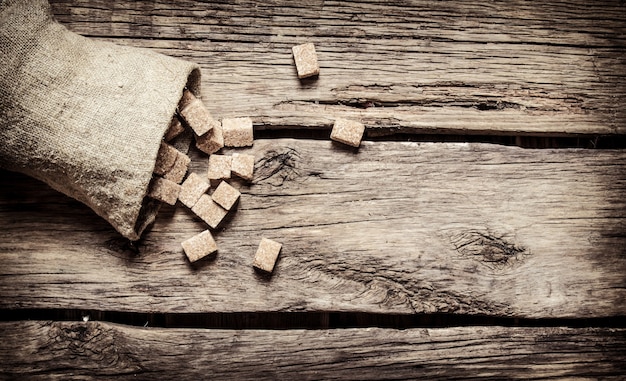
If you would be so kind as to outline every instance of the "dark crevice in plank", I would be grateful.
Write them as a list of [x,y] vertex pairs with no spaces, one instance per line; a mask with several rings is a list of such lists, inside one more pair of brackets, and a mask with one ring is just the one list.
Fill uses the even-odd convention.
[[[526,136],[516,135],[470,135],[448,134],[428,134],[398,133],[380,136],[368,136],[366,132],[365,140],[378,141],[417,142],[450,143],[486,143],[535,149],[574,148],[597,149],[626,149],[626,135],[590,135],[563,137]],[[267,139],[290,138],[303,139],[330,140],[330,128],[312,129],[292,129],[288,127],[284,129],[266,129],[256,128],[255,133],[255,139]]]
[[374,327],[400,329],[478,326],[523,327],[557,327],[590,328],[595,327],[626,328],[626,316],[616,316],[596,318],[541,318],[537,319],[475,315],[446,314],[442,313],[409,315],[357,312],[246,312],[224,313],[148,313],[90,310],[68,309],[22,309],[16,310],[0,309],[0,321],[40,320],[63,321],[100,321],[135,326],[144,326],[166,328],[247,329],[326,329],[369,328]]
[[[89,34],[81,33],[83,37],[113,40],[148,40],[174,42],[200,41],[218,44],[221,43],[251,43],[258,44],[260,40],[266,39],[274,37],[274,34],[258,32],[253,33],[240,33],[238,39],[232,38],[199,37],[181,36],[172,37],[154,36],[140,36],[129,34],[118,35],[116,34]],[[517,45],[527,47],[546,47],[580,49],[615,49],[619,51],[623,50],[619,42],[604,45],[600,44],[575,44],[544,41],[540,42],[516,41],[507,41],[506,44],[513,46]],[[405,41],[423,41],[429,44],[434,42],[445,43],[456,43],[486,45],[492,44],[494,42],[465,39],[458,39],[434,37],[410,36],[397,36],[380,34],[378,35],[368,35],[369,39]],[[326,34],[318,33],[314,36],[318,39],[338,39],[338,37],[332,34]],[[135,26],[151,27],[149,24],[145,24],[134,23]],[[248,40],[240,36],[249,36]]]
[[[193,41],[198,42],[206,42],[208,41],[213,42],[217,42],[204,37],[164,37],[142,36],[134,36],[133,39],[136,40],[149,40],[154,41],[173,42],[177,42],[181,43]],[[90,38],[105,38],[111,40],[118,40],[128,39],[128,36],[113,36],[115,35],[108,36],[104,36],[83,34],[82,36]]]

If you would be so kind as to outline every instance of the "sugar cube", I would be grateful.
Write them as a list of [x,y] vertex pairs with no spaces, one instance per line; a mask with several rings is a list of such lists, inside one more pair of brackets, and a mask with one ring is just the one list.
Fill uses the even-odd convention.
[[206,230],[182,242],[182,246],[184,251],[190,262],[195,262],[211,254],[215,253],[218,249],[216,244],[209,230]]
[[210,187],[209,183],[203,180],[201,176],[200,176],[195,173],[190,173],[186,180],[182,184],[180,192],[178,198],[181,202],[183,204],[189,208],[192,208],[203,194],[205,194]]
[[215,229],[221,222],[226,215],[228,211],[216,203],[208,194],[203,194],[200,198],[192,208],[192,212],[194,213],[204,221],[212,228]]
[[241,178],[249,181],[253,179],[254,167],[255,159],[253,155],[247,154],[234,153],[232,156],[232,162],[231,169],[232,173]]
[[253,124],[251,119],[246,117],[242,118],[224,118],[222,121],[222,126],[224,142],[224,145],[228,147],[236,147],[253,146]]
[[177,155],[176,160],[174,164],[170,170],[166,173],[165,173],[163,177],[172,181],[178,184],[180,184],[184,178],[187,172],[191,159],[187,156],[181,152],[177,151]]
[[227,210],[230,210],[239,198],[241,194],[239,191],[227,183],[223,181],[218,186],[213,193],[211,197],[215,202]]
[[354,147],[359,147],[365,129],[364,125],[359,122],[350,120],[342,119],[337,118],[335,121],[331,134],[331,139]]
[[282,246],[281,244],[275,241],[266,238],[262,238],[256,253],[253,264],[253,267],[259,270],[269,273],[273,271],[274,267]]
[[209,111],[204,106],[201,100],[197,98],[188,90],[184,90],[183,95],[179,103],[179,114],[185,123],[200,137],[213,128],[213,119]]
[[180,185],[170,180],[158,177],[154,177],[152,180],[148,190],[148,196],[155,199],[166,203],[170,205],[175,205],[177,199],[180,191]]
[[208,176],[209,180],[213,180],[230,179],[231,175],[231,169],[232,157],[223,155],[213,154],[209,156],[208,165]]
[[292,47],[292,50],[297,71],[299,79],[305,78],[313,76],[318,75],[320,71],[314,44],[310,43],[299,45]]
[[219,121],[214,121],[213,127],[210,131],[205,134],[201,136],[196,136],[196,144],[197,148],[206,153],[210,155],[218,151],[224,147],[224,141],[222,125]]
[[164,142],[161,142],[157,156],[155,164],[154,173],[159,175],[163,175],[169,171],[174,165],[178,154],[178,151],[172,146]]
[[177,115],[174,115],[167,130],[164,135],[163,139],[168,142],[172,140],[179,135],[184,131],[184,127],[181,122]]

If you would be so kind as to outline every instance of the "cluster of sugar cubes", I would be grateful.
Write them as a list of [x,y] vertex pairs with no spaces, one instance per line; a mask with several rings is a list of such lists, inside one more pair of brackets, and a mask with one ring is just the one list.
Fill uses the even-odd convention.
[[[251,118],[224,118],[220,121],[213,118],[200,99],[196,98],[189,90],[185,89],[179,104],[178,110],[166,132],[158,154],[153,177],[148,192],[148,196],[174,206],[178,200],[206,223],[212,229],[216,229],[240,199],[241,193],[227,182],[233,175],[247,181],[253,180],[255,158],[251,154],[234,153],[230,156],[217,153],[224,147],[246,147],[254,145],[253,126]],[[191,159],[168,143],[183,132],[188,126],[194,133],[197,148],[209,155],[206,179],[194,172],[185,177]],[[320,75],[320,70],[314,45],[309,43],[292,47],[293,55],[298,77],[302,79]],[[365,130],[364,125],[358,121],[336,118],[330,136],[332,140],[354,147],[359,147]],[[183,242],[182,247],[189,260],[194,262],[215,253],[218,249],[210,230],[207,229]],[[252,267],[263,272],[271,273],[280,252],[282,244],[263,237],[260,243]],[[207,193],[213,184],[216,188],[211,195]]]
[[[215,120],[200,100],[193,95],[189,90],[185,89],[179,104],[178,110],[165,134],[157,155],[153,177],[148,190],[148,196],[173,206],[179,201],[207,224],[211,228],[205,230],[181,243],[182,248],[190,262],[198,261],[217,252],[218,248],[210,229],[216,229],[228,214],[235,208],[242,194],[225,180],[231,179],[231,174],[247,181],[253,180],[255,159],[253,155],[233,152],[232,156],[217,154],[223,147],[247,147],[253,145],[253,126],[251,118],[225,118],[221,121]],[[186,176],[191,159],[169,143],[183,132],[187,126],[193,131],[198,149],[209,154],[207,178],[193,172]],[[271,273],[279,253],[281,245],[264,237],[259,246],[253,268]],[[257,266],[257,258],[264,258],[260,262],[264,266]],[[212,185],[216,186],[212,194],[208,193]],[[267,249],[267,242],[274,242],[273,246]],[[273,258],[272,266],[268,262]]]

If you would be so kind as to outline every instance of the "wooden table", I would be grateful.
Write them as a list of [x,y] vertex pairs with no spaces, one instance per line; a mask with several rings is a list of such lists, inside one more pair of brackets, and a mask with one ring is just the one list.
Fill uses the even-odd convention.
[[[183,379],[216,378],[249,379],[514,378],[623,378],[626,374],[626,11],[624,1],[509,2],[477,1],[445,2],[420,1],[356,2],[307,1],[302,4],[285,1],[245,2],[54,0],[52,11],[67,28],[85,36],[149,49],[196,62],[202,67],[202,98],[217,117],[251,116],[257,136],[253,148],[240,150],[256,156],[254,181],[234,184],[243,192],[237,211],[215,235],[220,250],[216,258],[190,266],[179,244],[206,227],[183,206],[163,207],[154,225],[138,243],[127,242],[88,208],[23,175],[0,170],[0,379]],[[328,140],[330,128],[336,117],[362,120],[368,135],[359,150],[347,149]],[[297,80],[290,47],[303,42],[315,42],[322,71],[318,79]],[[262,236],[284,243],[274,276],[265,278],[252,271],[252,257]],[[207,157],[192,148],[192,172],[205,172]]]

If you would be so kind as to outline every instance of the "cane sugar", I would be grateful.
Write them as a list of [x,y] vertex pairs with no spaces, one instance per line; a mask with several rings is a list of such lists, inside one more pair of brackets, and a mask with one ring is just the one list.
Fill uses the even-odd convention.
[[162,141],[157,155],[154,171],[153,172],[158,175],[163,175],[169,171],[174,165],[176,161],[178,155],[178,151],[172,146]]
[[218,250],[216,243],[209,230],[206,230],[182,242],[182,247],[184,251],[190,262],[195,262],[205,257],[214,253]]
[[245,180],[250,181],[253,179],[254,167],[254,161],[255,159],[253,155],[247,154],[234,153],[232,156],[231,172],[235,175]]
[[208,172],[207,172],[209,180],[214,180],[231,179],[231,171],[232,157],[223,155],[213,154],[209,156],[208,165]]
[[310,43],[299,45],[292,47],[292,50],[297,71],[299,79],[305,78],[313,76],[318,75],[320,71],[314,44]]
[[253,146],[253,124],[251,119],[246,117],[242,118],[226,118],[222,119],[222,126],[224,141],[224,145],[228,147],[238,147]]
[[184,131],[184,127],[181,122],[177,115],[174,115],[167,130],[164,135],[163,139],[167,142],[171,141],[172,140],[178,136]]
[[215,229],[219,225],[226,215],[229,212],[216,203],[208,194],[203,194],[200,198],[192,208],[192,212],[208,224],[211,228]]
[[253,264],[253,267],[264,272],[269,273],[273,271],[274,267],[282,246],[281,244],[275,241],[266,238],[262,238],[256,253]]
[[196,147],[202,151],[210,155],[218,151],[224,147],[224,141],[222,125],[219,121],[213,121],[213,127],[210,131],[205,134],[201,136],[196,136]]
[[189,208],[193,207],[202,195],[206,193],[210,187],[208,182],[204,181],[202,177],[195,173],[190,173],[186,180],[182,184],[180,192],[178,198],[181,202],[181,203]]
[[179,114],[185,123],[191,128],[192,128],[196,135],[201,136],[213,128],[213,119],[209,111],[204,106],[201,100],[197,98],[188,90],[184,90],[183,95],[179,103]]
[[164,202],[170,205],[175,205],[176,201],[178,198],[181,189],[180,185],[170,180],[158,177],[154,177],[151,182],[148,191],[148,197]]
[[220,183],[211,196],[214,201],[225,209],[230,210],[240,197],[241,193],[236,189],[226,182],[224,181]]
[[342,119],[336,119],[331,134],[331,139],[353,147],[359,147],[362,137],[364,133],[365,129],[364,125],[359,122],[350,120]]
[[177,153],[176,161],[170,170],[165,173],[163,177],[172,181],[178,184],[180,184],[184,178],[187,172],[189,164],[190,164],[191,160],[188,156],[179,151],[176,151]]

